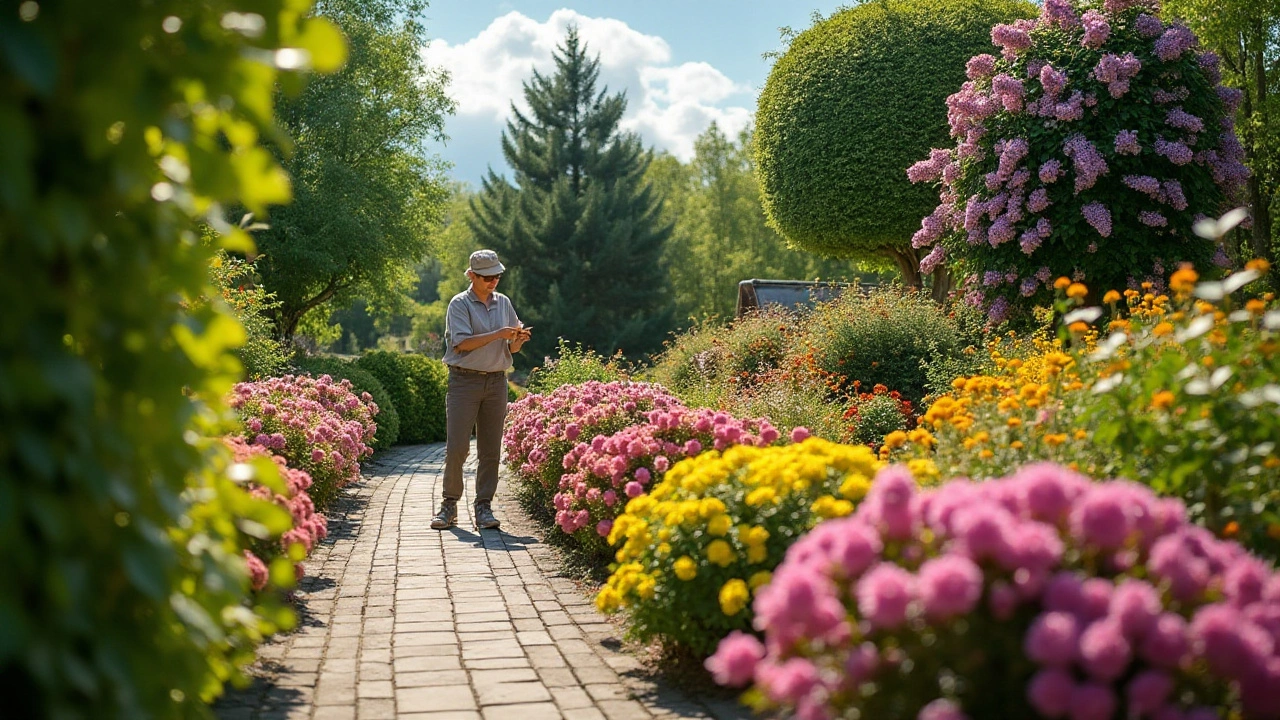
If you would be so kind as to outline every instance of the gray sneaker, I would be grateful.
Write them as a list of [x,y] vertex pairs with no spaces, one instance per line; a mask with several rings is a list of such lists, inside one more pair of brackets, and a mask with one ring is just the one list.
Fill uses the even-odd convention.
[[483,501],[477,503],[474,507],[475,522],[478,529],[495,529],[500,527],[501,523],[494,515],[489,502]]
[[430,527],[437,530],[444,530],[457,524],[457,501],[452,499],[444,499],[438,512],[431,522]]

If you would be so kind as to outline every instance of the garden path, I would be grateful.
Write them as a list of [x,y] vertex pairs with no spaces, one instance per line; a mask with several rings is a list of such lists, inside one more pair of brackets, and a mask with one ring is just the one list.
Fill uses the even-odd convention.
[[298,589],[300,628],[262,646],[253,684],[230,694],[214,707],[218,720],[295,720],[469,719],[474,720],[744,718],[749,716],[729,698],[693,698],[654,679],[636,658],[622,650],[617,627],[596,611],[587,592],[559,572],[556,554],[539,540],[535,528],[507,492],[505,475],[494,509],[505,524],[502,530],[473,531],[469,502],[460,502],[460,526],[441,533],[428,528],[442,484],[443,444],[392,448],[364,466],[363,480],[347,489],[330,515],[330,534],[305,563],[307,572]]

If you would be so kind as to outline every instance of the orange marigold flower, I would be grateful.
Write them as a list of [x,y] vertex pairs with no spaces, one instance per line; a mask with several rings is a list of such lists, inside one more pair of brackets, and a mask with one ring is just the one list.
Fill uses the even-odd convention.
[[1054,288],[1059,290],[1068,288],[1073,283],[1070,279],[1064,276],[1057,279],[1054,284]]
[[1044,439],[1045,443],[1051,446],[1057,446],[1066,442],[1068,438],[1067,433],[1051,433],[1045,435]]
[[1076,282],[1070,284],[1065,293],[1071,298],[1082,299],[1088,295],[1088,289],[1084,284]]
[[1166,409],[1172,406],[1175,399],[1174,395],[1171,391],[1163,390],[1155,393],[1150,404],[1153,409]]
[[984,449],[979,452],[979,457],[983,459],[991,459],[994,455],[993,451],[988,449]]
[[1087,439],[1088,435],[1087,431],[1083,429],[1077,429],[1074,434],[1074,438],[1077,440],[1083,440]]
[[1230,538],[1234,538],[1239,534],[1240,526],[1238,522],[1233,520],[1227,523],[1222,532],[1223,537]]
[[1260,315],[1266,310],[1266,304],[1262,300],[1254,298],[1246,302],[1245,307],[1248,312],[1255,315]]
[[1255,258],[1255,259],[1248,261],[1245,266],[1247,270],[1253,270],[1260,273],[1267,273],[1270,269],[1270,262],[1264,258]]
[[1020,450],[1024,447],[1024,443],[1020,440],[1016,440],[1010,443],[1010,449]]
[[1104,294],[1103,301],[1105,303],[1113,303],[1118,302],[1121,298],[1120,293],[1114,290],[1110,290]]
[[1168,322],[1159,322],[1152,330],[1152,334],[1158,337],[1162,337],[1170,335],[1173,333],[1174,329],[1173,325]]
[[1082,334],[1088,331],[1089,327],[1085,322],[1081,321],[1072,322],[1068,327],[1069,331],[1076,334]]
[[1194,287],[1199,278],[1198,273],[1192,268],[1190,264],[1183,264],[1180,269],[1174,272],[1170,279],[1170,288],[1178,293],[1190,293]]

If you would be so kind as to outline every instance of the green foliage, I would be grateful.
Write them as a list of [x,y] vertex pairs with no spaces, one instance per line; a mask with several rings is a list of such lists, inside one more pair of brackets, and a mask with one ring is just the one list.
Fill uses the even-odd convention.
[[445,396],[447,391],[448,373],[441,361],[418,354],[406,354],[379,350],[368,352],[356,360],[356,365],[366,370],[379,380],[387,391],[398,414],[400,423],[398,444],[416,444],[443,441],[446,437],[446,421]]
[[1280,32],[1280,3],[1276,0],[1165,0],[1162,5],[1166,17],[1183,19],[1197,35],[1202,44],[1221,58],[1224,84],[1240,89],[1246,94],[1236,122],[1246,155],[1246,163],[1252,172],[1246,190],[1253,222],[1249,231],[1232,233],[1227,243],[1234,257],[1242,260],[1251,257],[1267,259],[1270,264],[1270,279],[1273,288],[1280,288],[1280,264],[1276,261],[1280,247],[1280,224],[1274,220],[1280,209],[1280,108],[1280,94],[1275,90],[1280,83],[1280,46],[1273,40]]
[[663,220],[675,226],[664,252],[678,317],[728,319],[734,316],[739,281],[755,278],[840,280],[852,275],[857,268],[848,260],[825,259],[791,246],[766,223],[754,172],[750,131],[744,131],[735,138],[727,137],[714,122],[695,140],[695,158],[686,166],[670,155],[656,156],[645,175],[663,199]]
[[246,342],[235,351],[244,367],[244,374],[247,379],[254,380],[279,374],[288,365],[290,353],[287,346],[274,338],[273,325],[267,314],[279,306],[274,297],[254,283],[255,264],[220,250],[210,263],[213,285],[246,331]]
[[420,53],[428,38],[419,19],[425,14],[424,0],[320,0],[315,11],[339,24],[351,43],[350,61],[342,71],[309,84],[298,97],[281,99],[280,119],[296,140],[283,162],[295,182],[295,199],[288,207],[273,209],[269,228],[257,237],[265,258],[259,265],[264,286],[276,295],[282,306],[273,314],[279,336],[291,339],[305,315],[318,308],[326,321],[329,309],[360,297],[376,305],[399,308],[407,303],[406,291],[414,284],[413,266],[430,252],[429,231],[446,196],[442,162],[425,150],[429,140],[442,138],[444,116],[453,110],[453,102],[443,94],[447,75],[424,66]]
[[1244,304],[1233,298],[1229,288],[1243,288],[1264,274],[1248,269],[1229,277],[1224,283],[1201,283],[1194,292],[1203,302],[1193,309],[1189,292],[1175,297],[1173,307],[1150,313],[1157,305],[1134,298],[1119,313],[1129,316],[1126,331],[1100,341],[1099,350],[1082,360],[1082,373],[1094,391],[1083,420],[1096,428],[1092,441],[1113,447],[1119,463],[1119,475],[1140,480],[1160,493],[1185,499],[1191,516],[1220,534],[1237,535],[1247,547],[1273,558],[1280,557],[1280,460],[1276,452],[1280,421],[1280,305],[1255,298]]
[[947,140],[947,111],[944,101],[963,82],[965,61],[990,46],[990,28],[996,23],[1034,15],[1034,5],[1016,0],[887,0],[860,4],[821,21],[792,40],[789,48],[775,64],[759,100],[753,148],[765,210],[770,225],[795,245],[812,252],[845,257],[886,253],[897,261],[907,283],[913,281],[918,258],[908,241],[933,205],[929,192],[906,181],[905,168]]
[[[994,322],[1014,317],[1051,298],[1056,277],[1067,276],[1101,290],[1130,288],[1145,280],[1158,282],[1182,260],[1207,270],[1216,247],[1191,231],[1198,216],[1216,215],[1239,203],[1243,173],[1230,110],[1218,92],[1217,70],[1193,49],[1162,59],[1156,51],[1163,30],[1140,31],[1138,17],[1152,10],[1143,3],[1112,13],[1101,1],[1070,2],[1068,12],[1096,11],[1110,26],[1104,43],[1086,47],[1080,22],[1068,29],[1042,19],[1027,34],[1031,47],[999,59],[986,55],[990,71],[974,70],[974,79],[961,87],[953,114],[953,130],[959,144],[949,151],[936,151],[917,170],[921,181],[943,175],[938,206],[917,239],[951,263],[972,302],[984,304]],[[994,98],[992,86],[1002,75],[1021,85],[1024,97],[1012,103],[995,100],[985,118],[974,110],[983,98]],[[1142,67],[1124,83],[1099,81],[1100,64],[1131,54]],[[1060,72],[1066,85],[1056,96],[1045,92],[1045,78]],[[1135,133],[1137,152],[1126,150],[1120,133]],[[1175,120],[1177,110],[1202,127]],[[1161,147],[1172,142],[1187,158]],[[1056,178],[1045,173],[1056,164],[1062,167]]]
[[529,116],[517,111],[502,137],[504,155],[515,171],[515,185],[491,172],[472,206],[471,226],[479,246],[497,249],[507,268],[502,290],[510,296],[526,324],[535,328],[526,352],[516,355],[517,366],[528,367],[553,351],[557,337],[577,342],[607,356],[621,349],[630,358],[653,350],[672,325],[672,308],[660,258],[672,228],[660,222],[661,203],[643,176],[650,160],[637,135],[618,131],[627,100],[622,94],[596,93],[599,59],[589,59],[573,27],[555,55],[556,73],[549,77],[535,71],[523,92],[532,110]]
[[577,384],[592,381],[608,382],[628,379],[628,374],[620,365],[620,356],[605,358],[588,349],[584,349],[581,345],[571,345],[562,338],[558,342],[558,355],[554,358],[547,358],[542,365],[532,370],[527,383],[527,391],[546,395],[562,385]]
[[[241,204],[256,212],[289,199],[289,181],[259,141],[283,139],[271,117],[275,84],[296,87],[301,79],[266,64],[283,45],[306,49],[316,69],[332,70],[343,58],[341,36],[325,21],[300,19],[297,3],[260,0],[251,7],[264,25],[252,35],[226,27],[227,14],[244,6],[218,0],[183,3],[68,1],[6,5],[0,16],[0,138],[0,299],[6,311],[0,334],[0,535],[6,565],[0,589],[0,684],[6,716],[26,718],[168,718],[208,716],[204,702],[219,694],[224,682],[239,677],[261,637],[294,621],[270,594],[251,601],[237,526],[279,527],[280,509],[251,498],[228,474],[228,452],[214,439],[229,418],[223,399],[242,369],[232,350],[245,342],[245,332],[223,302],[196,304],[196,298],[218,296],[207,276],[214,249],[199,241],[199,223],[210,222],[222,235],[220,246],[243,251],[253,247],[246,233],[221,221],[219,204]],[[293,582],[288,562],[273,573],[281,586]]]
[[928,377],[924,362],[961,354],[971,343],[962,334],[953,316],[922,293],[899,287],[885,287],[869,292],[848,292],[809,316],[806,332],[818,368],[830,377],[835,387],[846,392],[854,392],[856,381],[863,391],[878,384],[901,393],[905,399],[918,404],[927,392]]
[[391,396],[379,380],[370,372],[352,361],[330,356],[297,356],[292,363],[298,372],[307,373],[315,377],[327,374],[337,380],[347,379],[352,383],[352,391],[358,396],[364,392],[368,392],[380,410],[374,418],[377,425],[375,437],[370,446],[376,450],[386,449],[396,444],[399,437],[400,425],[399,413]]

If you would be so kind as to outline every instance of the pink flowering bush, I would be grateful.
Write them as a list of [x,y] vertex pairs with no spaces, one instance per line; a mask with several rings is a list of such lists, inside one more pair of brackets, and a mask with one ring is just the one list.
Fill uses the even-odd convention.
[[251,480],[247,488],[251,497],[272,502],[288,512],[292,522],[291,528],[282,533],[278,540],[256,538],[250,541],[245,553],[250,573],[251,585],[255,591],[261,591],[268,583],[268,565],[276,556],[285,555],[295,562],[295,578],[302,578],[302,566],[297,562],[309,555],[317,541],[327,536],[327,520],[317,512],[308,492],[313,480],[307,472],[289,467],[285,459],[261,445],[250,445],[242,437],[228,436],[222,441],[231,449],[235,463],[246,463],[255,457],[268,457],[277,467],[280,477],[284,482],[283,493]]
[[640,424],[629,426],[610,436],[598,434],[589,442],[580,442],[564,455],[562,475],[553,499],[558,527],[607,563],[612,554],[606,539],[628,500],[642,494],[675,463],[684,458],[698,455],[704,449],[724,450],[733,445],[769,446],[780,440],[780,434],[767,419],[741,420],[721,411],[706,409],[692,410],[677,406],[670,409],[648,411]]
[[259,381],[239,383],[233,389],[229,405],[237,411],[245,427],[244,438],[250,444],[262,446],[283,457],[291,468],[303,470],[311,477],[310,497],[322,510],[335,498],[341,487],[357,480],[360,472],[359,459],[373,453],[369,444],[373,440],[377,427],[373,419],[379,409],[368,393],[352,394],[350,381],[334,382],[330,376],[287,375]]
[[546,394],[533,393],[509,405],[503,442],[507,466],[515,472],[520,482],[516,492],[526,510],[540,520],[553,521],[553,497],[559,491],[561,475],[566,471],[565,457],[580,441],[602,435],[609,436],[625,428],[645,423],[645,413],[654,410],[671,410],[683,407],[681,402],[660,385],[625,381],[604,382],[589,381],[581,384],[563,385]]
[[1240,200],[1247,173],[1232,121],[1242,92],[1221,85],[1218,56],[1200,50],[1195,35],[1183,25],[1164,23],[1159,17],[1158,0],[1046,0],[1040,18],[994,27],[991,37],[1001,56],[978,55],[967,63],[968,81],[947,102],[954,149],[936,149],[906,172],[912,182],[939,182],[941,202],[913,238],[913,247],[932,249],[920,264],[925,272],[947,261],[955,266],[965,300],[986,309],[993,323],[1011,317],[1020,303],[1050,304],[1053,280],[1064,275],[1100,288],[1135,287],[1144,280],[1158,281],[1181,260],[1206,268],[1215,252],[1214,243],[1195,236],[1191,229],[1198,217],[1215,216]]
[[1125,481],[1093,482],[1055,464],[1028,465],[1010,477],[978,484],[961,479],[922,493],[900,466],[882,470],[853,516],[823,523],[793,545],[770,583],[755,597],[755,623],[765,641],[740,631],[726,638],[706,665],[723,685],[753,684],[748,700],[799,718],[1029,718],[1198,720],[1218,717],[1280,719],[1280,574],[1236,544],[1189,523],[1181,500],[1157,498],[1148,488]]

